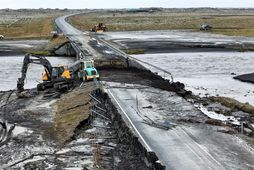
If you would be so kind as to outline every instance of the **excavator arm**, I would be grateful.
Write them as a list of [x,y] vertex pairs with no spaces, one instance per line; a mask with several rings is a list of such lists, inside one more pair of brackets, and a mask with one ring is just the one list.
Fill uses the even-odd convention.
[[17,87],[17,92],[20,93],[23,91],[24,91],[24,83],[26,76],[28,68],[30,63],[37,64],[44,66],[46,73],[49,78],[49,80],[51,79],[52,69],[52,67],[50,63],[45,57],[41,56],[33,56],[30,54],[26,54],[23,61],[23,64],[21,72],[21,76],[22,77],[18,78]]

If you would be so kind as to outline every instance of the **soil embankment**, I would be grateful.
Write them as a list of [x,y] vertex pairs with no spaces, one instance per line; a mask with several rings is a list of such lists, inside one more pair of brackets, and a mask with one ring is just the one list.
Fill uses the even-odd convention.
[[90,110],[90,106],[89,101],[90,103],[91,98],[89,95],[95,88],[94,83],[92,82],[87,82],[89,83],[85,83],[82,87],[77,88],[74,90],[64,95],[55,103],[53,107],[56,109],[56,114],[54,119],[55,123],[54,128],[56,135],[59,141],[63,143],[71,139],[71,138],[74,134],[74,131],[79,124],[83,121],[88,119],[89,118]]

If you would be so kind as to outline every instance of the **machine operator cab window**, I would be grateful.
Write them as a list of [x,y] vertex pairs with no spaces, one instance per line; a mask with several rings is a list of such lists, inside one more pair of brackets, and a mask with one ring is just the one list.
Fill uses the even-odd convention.
[[93,61],[88,61],[86,62],[85,63],[85,68],[93,68],[94,66],[94,65]]

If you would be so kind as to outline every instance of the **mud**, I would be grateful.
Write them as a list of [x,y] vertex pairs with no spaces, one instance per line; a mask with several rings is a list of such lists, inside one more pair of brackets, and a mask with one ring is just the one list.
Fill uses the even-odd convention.
[[[63,144],[54,130],[58,116],[54,106],[56,102],[63,115],[72,111],[74,107],[82,109],[80,102],[70,108],[68,107],[71,103],[62,97],[58,96],[60,100],[49,95],[50,91],[39,94],[35,89],[29,90],[30,97],[26,98],[17,98],[13,91],[1,92],[1,108],[0,115],[2,119],[6,120],[11,124],[16,124],[16,129],[12,134],[11,138],[7,145],[1,146],[0,157],[1,168],[6,169],[14,169],[18,168],[29,169],[44,169],[48,168],[55,169],[71,168],[90,169],[152,169],[159,167],[156,169],[164,169],[156,162],[158,159],[154,153],[147,153],[138,140],[128,128],[115,108],[105,94],[98,92],[92,94],[101,101],[99,107],[106,110],[105,117],[109,117],[107,121],[99,116],[86,116],[79,119],[80,124],[73,124],[73,122],[67,122],[67,126],[73,127],[75,129],[74,133],[66,135],[66,139],[71,138]],[[86,86],[93,86],[93,82],[84,85],[83,90],[87,90]],[[82,87],[80,95],[86,98],[88,94],[82,94]],[[89,108],[80,112],[90,113]],[[66,131],[68,129],[62,126],[62,130]],[[92,103],[95,101],[89,101]]]
[[241,48],[232,47],[224,45],[216,45],[211,43],[207,43],[189,42],[191,43],[186,42],[164,41],[155,40],[153,41],[120,41],[125,45],[121,48],[127,47],[129,49],[143,49],[145,54],[162,53],[168,53],[187,52],[204,52],[221,51],[226,52],[233,51],[237,51]]
[[181,96],[188,96],[192,94],[191,91],[188,91],[184,89],[184,84],[177,82],[170,83],[169,80],[164,79],[160,76],[153,73],[149,71],[136,69],[137,68],[117,69],[99,69],[101,77],[101,81],[117,82],[126,83],[145,85],[157,88],[164,90],[173,91],[177,93]]

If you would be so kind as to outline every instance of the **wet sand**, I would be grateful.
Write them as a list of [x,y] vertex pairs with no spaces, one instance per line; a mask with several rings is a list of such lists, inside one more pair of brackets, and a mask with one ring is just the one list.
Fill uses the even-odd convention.
[[7,41],[3,40],[5,41],[0,41],[0,57],[3,56],[9,56],[22,55],[26,53],[26,50],[31,49],[37,49],[42,47],[46,45],[49,42],[46,40],[25,40],[11,41]]
[[191,52],[209,52],[222,51],[226,52],[239,51],[246,51],[254,49],[254,39],[251,37],[239,37],[212,34],[201,32],[194,32],[183,30],[182,31],[176,30],[167,30],[163,31],[140,31],[118,32],[106,32],[102,34],[96,35],[112,42],[116,44],[121,48],[134,49],[144,49],[146,54],[161,53]]

